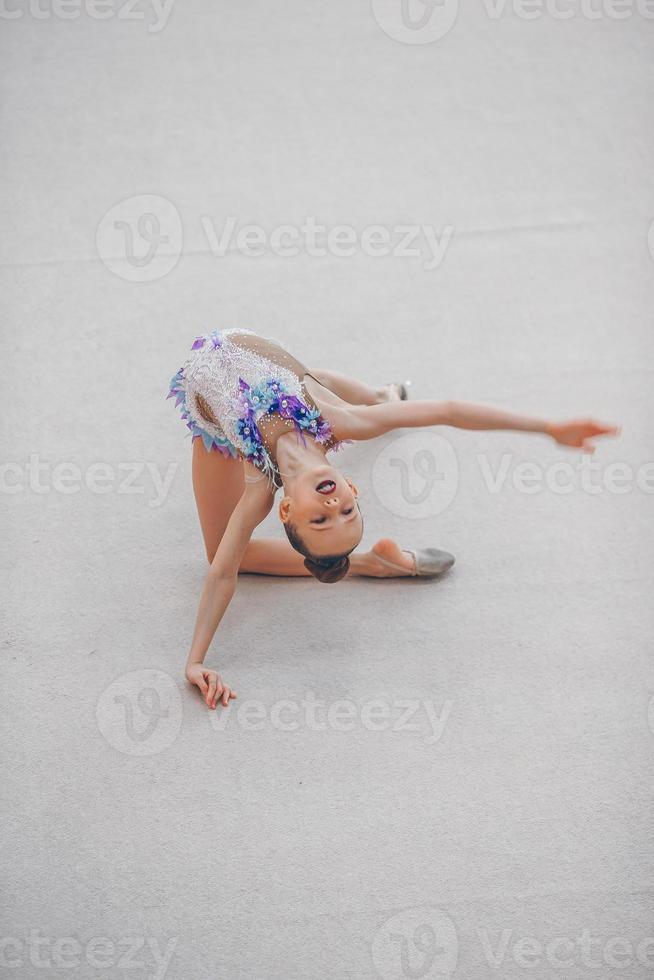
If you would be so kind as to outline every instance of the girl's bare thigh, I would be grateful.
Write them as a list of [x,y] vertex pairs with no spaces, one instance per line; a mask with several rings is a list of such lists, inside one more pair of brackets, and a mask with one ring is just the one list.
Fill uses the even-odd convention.
[[242,460],[228,457],[215,450],[207,451],[200,438],[195,438],[193,442],[192,453],[192,476],[194,493],[208,561],[212,561],[231,515],[244,490],[244,473]]

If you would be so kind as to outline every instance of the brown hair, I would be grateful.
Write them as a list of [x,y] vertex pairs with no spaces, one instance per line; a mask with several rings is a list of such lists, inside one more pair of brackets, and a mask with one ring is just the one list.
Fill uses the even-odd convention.
[[304,566],[313,576],[321,582],[329,584],[337,582],[346,576],[350,567],[349,552],[340,555],[330,556],[317,556],[311,553],[300,536],[295,526],[289,522],[284,524],[285,532],[293,548],[304,556]]

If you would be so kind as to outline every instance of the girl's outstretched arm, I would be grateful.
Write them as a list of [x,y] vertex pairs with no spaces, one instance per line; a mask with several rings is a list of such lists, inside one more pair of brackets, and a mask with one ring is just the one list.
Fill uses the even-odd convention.
[[555,422],[513,413],[490,407],[457,401],[419,401],[396,402],[370,406],[349,406],[339,427],[338,438],[359,440],[370,439],[398,428],[446,425],[472,430],[508,430],[541,433],[551,436],[560,444],[579,449],[591,454],[595,448],[591,440],[599,436],[620,434],[617,427],[603,424],[591,419],[583,419],[560,422]]
[[264,520],[272,507],[274,495],[266,479],[248,483],[230,518],[206,578],[200,600],[191,648],[187,659],[186,678],[199,688],[208,707],[215,708],[218,698],[224,706],[236,695],[223,681],[216,671],[204,667],[203,662],[214,635],[235,592],[239,567],[255,527]]

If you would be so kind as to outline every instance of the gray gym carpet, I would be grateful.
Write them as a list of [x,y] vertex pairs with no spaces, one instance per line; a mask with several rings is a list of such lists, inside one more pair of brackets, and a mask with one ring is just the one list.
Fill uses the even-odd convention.
[[[653,973],[651,768],[654,751],[652,644],[654,434],[651,312],[654,299],[652,13],[645,3],[578,0],[425,4],[385,0],[160,2],[13,0],[0,16],[4,75],[3,397],[4,743],[1,954],[7,976],[239,980],[647,978]],[[440,582],[352,580],[328,587],[311,580],[244,578],[208,658],[240,695],[228,711],[210,713],[184,682],[183,669],[206,565],[190,485],[190,442],[165,391],[197,332],[237,325],[277,338],[309,365],[348,372],[374,384],[411,378],[412,397],[479,401],[549,417],[592,415],[624,427],[585,461],[542,437],[435,429],[347,447],[336,463],[359,484],[368,545],[386,535],[406,546],[437,545],[457,554],[457,566]]]

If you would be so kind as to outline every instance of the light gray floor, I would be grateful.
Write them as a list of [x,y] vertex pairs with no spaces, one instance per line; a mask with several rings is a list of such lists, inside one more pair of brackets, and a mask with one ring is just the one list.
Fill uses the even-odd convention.
[[[653,438],[651,317],[654,276],[647,231],[654,214],[651,107],[653,23],[634,7],[627,18],[553,17],[489,16],[483,4],[467,5],[445,37],[423,45],[393,39],[400,3],[331,2],[179,0],[165,24],[145,3],[99,21],[85,5],[77,19],[37,18],[24,2],[16,19],[3,19],[5,216],[0,277],[7,355],[3,360],[4,504],[7,612],[2,713],[5,746],[2,935],[7,976],[313,980],[352,978],[646,978],[653,970],[651,774],[654,716],[651,650]],[[360,484],[368,544],[387,534],[407,545],[435,544],[457,553],[454,572],[438,584],[354,581],[328,588],[312,581],[244,580],[210,657],[240,694],[228,715],[212,717],[184,685],[182,670],[205,566],[190,488],[189,441],[164,391],[196,332],[238,324],[278,338],[308,363],[353,372],[374,383],[411,377],[414,396],[473,399],[547,415],[590,413],[625,426],[621,440],[599,448],[591,473],[578,470],[579,459],[536,437],[445,431],[348,448],[338,462]],[[212,255],[205,228],[219,232],[228,216],[270,231],[313,218],[331,228],[412,225],[454,230],[441,265],[428,270],[422,234],[419,255]],[[167,239],[148,263],[146,239],[155,231],[150,212]],[[553,492],[554,479],[570,480],[571,493]],[[140,949],[126,962],[127,936]],[[173,480],[157,493],[154,477]]]

